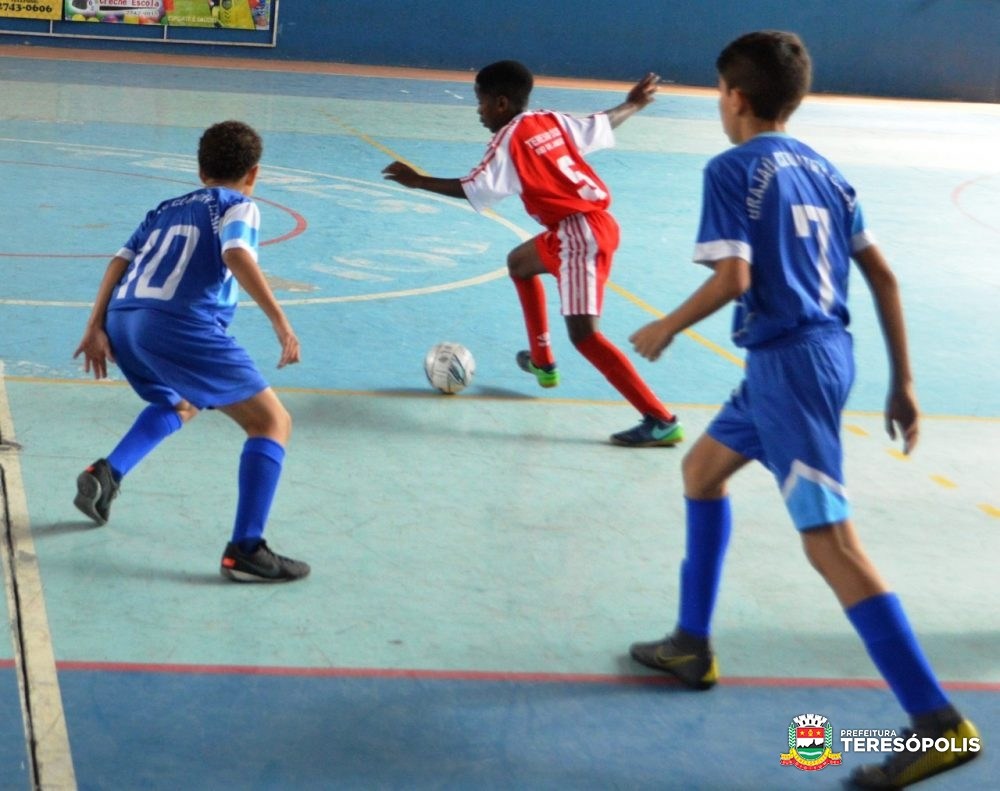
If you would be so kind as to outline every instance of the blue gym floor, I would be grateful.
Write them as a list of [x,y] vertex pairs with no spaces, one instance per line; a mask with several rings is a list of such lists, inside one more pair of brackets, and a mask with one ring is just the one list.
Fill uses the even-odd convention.
[[[626,658],[627,645],[672,629],[684,538],[679,449],[632,450],[610,446],[606,436],[635,423],[638,416],[569,345],[549,286],[554,343],[564,383],[542,392],[513,363],[525,333],[504,265],[507,250],[537,231],[515,198],[480,217],[462,203],[385,183],[379,170],[395,156],[438,176],[461,176],[478,162],[489,136],[477,121],[470,75],[0,47],[0,459],[6,522],[2,556],[11,628],[0,642],[0,790],[27,788],[32,757],[46,787],[93,789],[834,789],[864,757],[844,752],[842,765],[805,773],[779,763],[793,716],[819,712],[839,730],[902,729],[904,719],[828,590],[806,561],[770,476],[760,467],[741,472],[733,487],[736,525],[715,627],[723,681],[709,693],[693,693],[649,675]],[[939,676],[990,745],[974,764],[921,785],[928,790],[997,788],[1000,760],[991,744],[1000,730],[1000,632],[996,560],[1000,546],[1000,367],[997,363],[1000,213],[1000,106],[812,97],[790,128],[836,162],[858,188],[868,220],[901,278],[924,424],[916,455],[902,458],[881,425],[887,366],[870,299],[860,277],[854,277],[852,301],[859,374],[845,423],[848,478],[861,536],[903,601]],[[71,505],[79,469],[110,450],[142,406],[115,370],[110,383],[93,383],[72,358],[105,264],[150,207],[197,185],[194,151],[204,126],[232,117],[248,121],[264,136],[262,265],[302,340],[303,363],[277,371],[278,347],[263,315],[249,303],[238,311],[233,331],[261,363],[294,417],[295,429],[267,535],[275,549],[311,562],[312,576],[288,586],[238,586],[220,578],[217,564],[231,527],[241,431],[220,414],[204,414],[164,444],[126,479],[108,526],[93,528]],[[619,129],[617,148],[592,158],[611,189],[623,239],[606,299],[602,328],[616,342],[686,297],[707,274],[690,262],[704,162],[725,147],[713,92],[675,89]],[[677,340],[663,360],[636,366],[696,437],[742,375],[724,311]],[[458,397],[431,392],[421,368],[426,349],[444,339],[464,343],[477,357],[477,379]],[[533,104],[584,113],[617,105],[629,86],[540,80]],[[26,726],[19,676],[34,707]]]

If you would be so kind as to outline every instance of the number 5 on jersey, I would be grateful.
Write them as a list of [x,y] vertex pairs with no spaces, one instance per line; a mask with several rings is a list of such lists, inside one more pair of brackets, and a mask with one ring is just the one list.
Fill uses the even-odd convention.
[[600,201],[607,198],[608,194],[596,184],[590,176],[576,169],[572,158],[568,155],[563,155],[558,159],[557,164],[561,172],[574,184],[578,184],[577,193],[581,198],[591,201]]

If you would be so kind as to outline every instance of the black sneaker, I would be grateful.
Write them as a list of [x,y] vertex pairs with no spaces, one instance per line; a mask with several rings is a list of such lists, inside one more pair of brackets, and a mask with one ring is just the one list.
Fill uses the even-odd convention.
[[118,494],[120,486],[115,480],[108,462],[103,458],[96,461],[84,470],[77,478],[77,494],[74,500],[74,505],[83,513],[99,525],[105,525],[109,518],[110,505]]
[[[981,751],[981,744],[976,726],[967,719],[963,719],[954,725],[929,729],[906,730],[903,734],[903,740],[915,738],[922,742],[926,738],[948,742],[945,750],[938,750],[933,744],[930,748],[893,753],[882,764],[866,764],[855,769],[849,777],[850,787],[862,789],[900,789],[959,766],[977,757]],[[970,744],[980,745],[980,749],[973,751]]]
[[632,644],[629,649],[630,656],[638,662],[648,667],[673,675],[691,689],[706,690],[715,685],[719,677],[717,664],[714,654],[705,642],[704,648],[688,648],[683,637],[675,634],[658,641]]
[[267,545],[265,541],[262,541],[252,553],[244,553],[236,543],[228,543],[222,557],[220,571],[223,576],[237,582],[284,582],[303,578],[309,574],[310,568],[307,563],[291,559],[274,553]]

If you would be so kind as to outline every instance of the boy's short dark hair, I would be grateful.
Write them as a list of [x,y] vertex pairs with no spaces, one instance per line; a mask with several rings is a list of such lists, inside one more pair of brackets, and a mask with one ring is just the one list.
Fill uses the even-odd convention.
[[480,92],[493,97],[502,96],[506,97],[517,111],[523,110],[527,106],[533,86],[533,76],[529,69],[519,62],[511,60],[502,60],[483,67],[478,73],[475,82]]
[[756,117],[769,121],[785,121],[795,110],[809,91],[811,83],[811,58],[802,40],[795,33],[767,30],[745,34],[727,45],[716,61],[717,71],[730,89],[739,89],[747,98]]
[[262,155],[262,140],[255,130],[241,121],[228,120],[211,126],[201,136],[198,149],[198,163],[201,174],[208,179],[225,182],[234,182],[239,180],[255,165],[259,163]]

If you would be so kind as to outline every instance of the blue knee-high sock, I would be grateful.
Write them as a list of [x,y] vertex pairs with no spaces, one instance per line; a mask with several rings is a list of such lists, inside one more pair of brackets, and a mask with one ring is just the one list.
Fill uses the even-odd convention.
[[700,637],[708,637],[711,619],[718,591],[724,558],[732,529],[732,517],[729,497],[716,500],[697,500],[686,498],[686,556],[681,567],[681,588],[678,626],[687,633]]
[[285,451],[282,445],[266,437],[251,437],[246,440],[241,456],[239,471],[239,492],[236,516],[231,542],[238,544],[243,551],[250,552],[256,548],[262,537],[282,469]]
[[164,439],[182,427],[183,422],[177,412],[171,407],[161,405],[151,404],[140,413],[131,427],[107,458],[108,463],[117,480],[121,479]]
[[886,593],[870,597],[847,609],[846,614],[860,636],[871,658],[907,713],[914,716],[938,710],[950,705],[934,674],[919,644],[896,594]]

